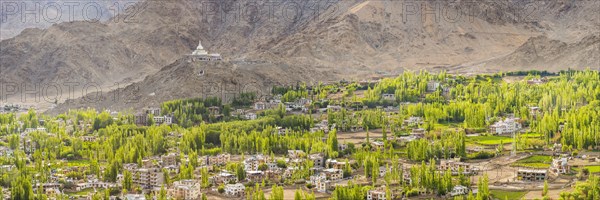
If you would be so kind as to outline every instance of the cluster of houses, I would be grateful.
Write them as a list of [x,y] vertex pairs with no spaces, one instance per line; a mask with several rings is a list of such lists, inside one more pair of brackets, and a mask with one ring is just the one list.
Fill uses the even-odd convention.
[[557,158],[553,158],[549,169],[517,169],[517,175],[516,179],[520,181],[529,182],[545,181],[551,174],[556,176],[571,173],[571,168],[568,163],[568,157],[559,157]]
[[501,135],[504,134],[513,134],[518,132],[522,130],[522,125],[519,118],[515,118],[509,117],[504,120],[500,121],[497,122],[490,126],[489,128],[490,133]]
[[135,123],[137,125],[143,126],[150,125],[149,123],[148,125],[149,119],[149,117],[152,117],[152,121],[156,124],[154,125],[159,125],[164,124],[169,125],[173,123],[173,115],[161,115],[161,109],[159,108],[146,108],[141,112],[137,113],[134,117]]
[[21,112],[25,112],[30,108],[28,108],[25,106],[18,104],[4,104],[0,109],[0,113],[6,113]]
[[469,163],[461,162],[457,159],[450,159],[446,160],[442,160],[440,161],[440,165],[438,167],[439,170],[444,171],[450,170],[452,174],[452,175],[456,175],[462,170],[463,175],[474,175],[478,174],[479,170],[478,168]]
[[259,101],[255,102],[253,108],[256,110],[264,110],[276,108],[279,104],[283,104],[284,105],[287,112],[296,111],[301,111],[306,113],[310,107],[311,103],[312,105],[312,100],[305,98],[300,98],[293,102],[282,102],[281,98],[283,97],[280,95],[275,95],[271,100],[267,101]]

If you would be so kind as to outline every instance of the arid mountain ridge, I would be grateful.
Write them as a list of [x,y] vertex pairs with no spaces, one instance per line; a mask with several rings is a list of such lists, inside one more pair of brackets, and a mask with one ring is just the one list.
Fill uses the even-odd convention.
[[[128,22],[110,19],[107,23],[73,22],[57,24],[45,29],[27,29],[17,36],[0,42],[0,64],[2,68],[1,78],[5,81],[42,83],[71,81],[96,83],[104,87],[104,96],[139,95],[143,103],[127,103],[108,98],[102,101],[88,102],[75,100],[59,106],[56,111],[87,106],[117,110],[144,106],[148,102],[158,103],[165,100],[209,95],[202,86],[215,82],[259,83],[257,87],[267,88],[273,84],[289,84],[297,82],[331,81],[345,79],[359,80],[377,76],[397,74],[405,70],[445,70],[458,73],[482,73],[532,69],[556,71],[569,68],[582,69],[599,67],[599,43],[598,39],[600,3],[593,1],[463,1],[303,1],[281,0],[275,9],[254,9],[254,1],[191,1],[187,0],[157,1],[148,0],[138,3],[135,9],[116,17],[127,18]],[[223,54],[224,61],[217,63],[187,63],[185,57],[197,44],[199,39],[209,51]],[[124,88],[106,94],[117,81]],[[205,71],[203,77],[189,71],[200,69]],[[295,7],[303,9],[300,16],[292,14]],[[462,17],[452,18],[450,12]],[[224,11],[215,15],[214,9]],[[258,1],[259,6],[268,6]],[[135,84],[124,87],[128,82]]]

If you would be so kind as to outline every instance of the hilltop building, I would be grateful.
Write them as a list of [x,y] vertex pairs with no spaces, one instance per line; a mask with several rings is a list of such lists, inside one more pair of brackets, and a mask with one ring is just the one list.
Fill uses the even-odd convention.
[[201,41],[199,41],[199,43],[196,49],[189,55],[192,61],[218,61],[222,60],[222,58],[220,54],[212,54],[205,50],[201,43]]

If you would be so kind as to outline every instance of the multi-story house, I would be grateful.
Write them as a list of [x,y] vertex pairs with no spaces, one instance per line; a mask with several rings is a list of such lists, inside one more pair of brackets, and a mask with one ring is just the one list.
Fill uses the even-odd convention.
[[547,179],[547,170],[543,170],[525,169],[519,169],[517,172],[517,179],[523,181],[543,181]]
[[386,193],[385,189],[381,188],[376,188],[378,189],[373,189],[368,191],[367,194],[367,200],[389,200],[387,199],[386,198]]
[[161,156],[161,164],[163,167],[172,166],[177,166],[177,159],[178,155],[175,153],[169,153],[169,154]]
[[494,134],[512,134],[517,132],[521,130],[522,126],[520,122],[519,123],[520,118],[506,118],[505,120],[497,122],[490,126],[490,132]]
[[187,180],[183,180],[174,182],[172,187],[169,191],[169,195],[174,198],[177,199],[190,200],[194,200],[198,199],[201,195],[201,189],[200,185],[201,184],[194,180],[185,179]]
[[156,167],[152,167],[154,168],[142,168],[135,170],[135,172],[133,176],[133,183],[145,188],[159,187],[162,186],[164,180],[163,179],[163,174],[160,168]]
[[245,187],[243,184],[239,183],[235,184],[229,184],[225,185],[224,191],[225,189],[225,194],[231,196],[241,196],[243,195],[245,191]]
[[570,172],[570,165],[569,167],[567,158],[557,158],[552,160],[552,163],[550,167],[550,172],[554,174],[560,175],[561,174],[566,174]]

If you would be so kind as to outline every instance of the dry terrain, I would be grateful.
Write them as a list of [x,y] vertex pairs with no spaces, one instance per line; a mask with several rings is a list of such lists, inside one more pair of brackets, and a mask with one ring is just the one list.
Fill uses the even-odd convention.
[[[490,1],[396,1],[388,0],[308,1],[278,0],[270,12],[269,3],[246,0],[224,1],[169,0],[146,0],[105,22],[68,22],[55,24],[45,29],[26,29],[17,36],[0,41],[0,78],[4,82],[43,86],[55,83],[62,86],[60,92],[67,93],[66,83],[77,83],[77,91],[86,90],[89,84],[102,89],[103,93],[120,88],[122,92],[132,92],[126,86],[133,83],[139,88],[140,96],[151,94],[162,97],[148,100],[152,103],[167,99],[211,95],[203,90],[185,89],[201,83],[181,74],[168,72],[170,68],[182,66],[180,62],[202,40],[205,48],[212,52],[221,53],[224,58],[221,64],[209,64],[223,67],[213,70],[215,80],[222,82],[237,82],[260,81],[267,88],[276,84],[293,84],[297,82],[338,81],[342,79],[359,80],[398,74],[406,70],[447,70],[452,73],[489,73],[502,71],[535,69],[557,71],[570,68],[578,69],[599,68],[600,2],[570,0],[548,1],[520,1],[512,0]],[[136,108],[149,103],[144,101],[126,104],[119,101],[103,102],[61,104],[59,110],[78,107],[89,107],[121,109]],[[223,12],[216,14],[207,11],[207,5],[213,10]],[[64,94],[58,103],[69,99]],[[2,96],[20,95],[19,91]]]

